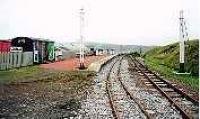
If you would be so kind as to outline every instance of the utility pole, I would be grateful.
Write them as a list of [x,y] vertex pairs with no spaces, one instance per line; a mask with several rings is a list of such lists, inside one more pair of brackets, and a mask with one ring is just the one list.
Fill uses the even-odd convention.
[[185,57],[184,59],[185,55],[184,57],[185,53],[185,39],[189,38],[188,37],[188,33],[185,31],[187,30],[184,17],[183,14],[183,10],[181,10],[180,13],[180,19],[179,17],[180,23],[179,34],[180,44],[179,42],[180,46],[180,66],[179,73],[185,73]]
[[140,44],[139,53],[141,57],[142,54],[142,46]]
[[84,58],[84,34],[83,36],[84,32],[84,17],[85,13],[84,8],[81,8],[80,11],[80,37],[79,52],[80,52],[79,55],[79,69],[85,69]]
[[122,47],[124,46],[120,45],[120,54],[122,54],[122,49],[123,51]]

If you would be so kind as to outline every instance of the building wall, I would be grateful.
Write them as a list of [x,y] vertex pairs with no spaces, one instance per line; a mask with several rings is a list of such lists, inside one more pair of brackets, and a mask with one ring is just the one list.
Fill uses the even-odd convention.
[[8,69],[9,65],[9,54],[10,50],[11,42],[7,40],[0,40],[0,70],[3,70]]
[[50,61],[54,61],[55,59],[55,51],[54,42],[47,42],[47,58],[48,56],[47,60]]
[[11,42],[9,41],[4,40],[6,41],[1,41],[0,39],[0,50],[1,54],[3,52],[9,52],[10,50]]

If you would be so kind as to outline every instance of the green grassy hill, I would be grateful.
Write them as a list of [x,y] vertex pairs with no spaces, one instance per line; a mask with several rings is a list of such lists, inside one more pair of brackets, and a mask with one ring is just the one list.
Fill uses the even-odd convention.
[[158,71],[162,74],[167,75],[167,77],[175,79],[180,79],[178,80],[188,85],[192,86],[192,88],[197,89],[199,88],[198,84],[199,66],[199,40],[191,40],[184,43],[186,44],[185,53],[185,68],[187,72],[191,72],[191,75],[189,76],[176,76],[171,72],[176,71],[178,71],[179,67],[179,43],[176,43],[161,47],[157,47],[145,53],[143,57],[144,57],[146,64],[151,68]]

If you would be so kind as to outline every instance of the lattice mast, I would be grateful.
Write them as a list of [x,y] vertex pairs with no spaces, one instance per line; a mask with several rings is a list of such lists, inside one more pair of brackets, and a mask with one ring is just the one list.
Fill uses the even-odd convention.
[[84,17],[85,13],[84,8],[81,8],[80,11],[80,36],[79,49],[79,53],[80,51],[79,56],[79,67],[80,69],[84,69],[85,68],[84,59]]

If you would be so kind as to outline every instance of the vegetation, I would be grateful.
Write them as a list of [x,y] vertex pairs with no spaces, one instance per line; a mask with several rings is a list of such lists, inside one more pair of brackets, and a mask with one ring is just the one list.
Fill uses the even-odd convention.
[[23,67],[18,69],[14,69],[2,71],[0,71],[0,83],[6,82],[10,82],[20,79],[26,79],[32,76],[36,76],[40,73],[43,72],[43,69],[39,68],[39,66],[31,66],[27,67]]
[[90,76],[93,76],[94,74],[94,72],[82,71],[67,71],[63,72],[57,71],[51,70],[53,71],[46,70],[37,66],[28,66],[30,67],[25,67],[17,69],[15,69],[4,71],[0,71],[0,83],[20,82],[24,82],[39,81],[44,81],[48,82],[49,81],[60,80],[60,79],[68,77],[67,79],[71,80],[82,79],[84,80],[85,79]]
[[127,53],[124,55],[128,55],[126,56],[131,55],[134,57],[140,57],[142,55],[136,51],[134,52]]
[[173,72],[176,71],[178,71],[179,67],[179,44],[177,43],[169,45],[162,47],[157,47],[151,50],[144,54],[145,63],[146,63],[149,68],[157,71],[166,77],[166,78],[174,80],[181,82],[186,85],[187,85],[196,90],[200,89],[199,88],[198,71],[199,73],[199,40],[193,40],[186,42],[186,46],[185,53],[186,51],[185,60],[185,67],[186,71],[191,73],[191,75],[177,75]]
[[135,57],[140,57],[140,54],[138,52],[134,52],[130,54]]

